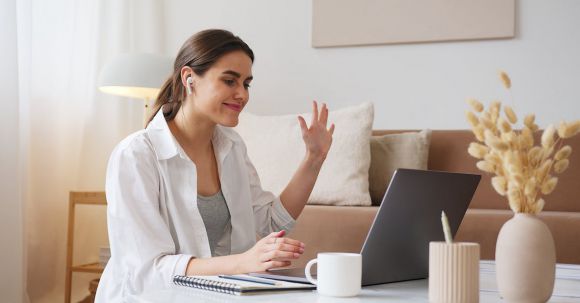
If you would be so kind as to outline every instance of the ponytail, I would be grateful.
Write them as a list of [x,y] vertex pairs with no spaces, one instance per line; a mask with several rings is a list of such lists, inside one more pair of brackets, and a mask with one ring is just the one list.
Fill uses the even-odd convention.
[[164,82],[158,95],[153,106],[149,116],[147,120],[147,125],[151,122],[158,112],[161,109],[167,122],[173,119],[177,113],[181,105],[182,98],[177,97],[180,95],[174,96],[173,92],[179,90],[180,84],[179,82],[176,88],[174,76],[171,76]]

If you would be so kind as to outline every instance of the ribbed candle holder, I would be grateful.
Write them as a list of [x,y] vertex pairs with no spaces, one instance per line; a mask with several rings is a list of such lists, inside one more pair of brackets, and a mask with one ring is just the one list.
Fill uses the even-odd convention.
[[479,244],[463,242],[448,244],[444,242],[430,242],[429,251],[429,301],[433,303],[479,303],[479,271],[480,249]]

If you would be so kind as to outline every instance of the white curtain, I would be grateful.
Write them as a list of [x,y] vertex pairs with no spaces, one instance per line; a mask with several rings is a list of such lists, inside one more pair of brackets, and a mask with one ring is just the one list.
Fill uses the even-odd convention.
[[17,48],[16,1],[0,1],[0,130],[1,141],[0,148],[0,241],[1,245],[0,254],[0,300],[4,302],[24,302],[24,289],[23,228],[22,185],[21,174],[24,158],[20,155],[19,110]]
[[[21,117],[24,143],[22,153],[27,155],[28,168],[22,173],[26,176],[25,213],[27,294],[31,302],[63,302],[64,288],[68,198],[68,191],[104,190],[104,178],[108,157],[115,144],[132,132],[142,127],[142,101],[104,95],[97,90],[96,85],[99,70],[105,62],[120,53],[131,52],[163,53],[163,2],[152,0],[50,0],[25,0],[17,2],[18,44],[20,83]],[[107,245],[105,208],[96,206],[87,206],[77,211],[77,223],[75,231],[75,263],[97,261],[99,245]],[[88,292],[88,282],[94,275],[79,273],[73,275],[73,302],[82,299]]]

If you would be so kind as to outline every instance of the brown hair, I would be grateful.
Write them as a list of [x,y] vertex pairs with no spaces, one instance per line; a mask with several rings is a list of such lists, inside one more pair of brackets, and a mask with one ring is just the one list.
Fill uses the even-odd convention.
[[181,73],[181,69],[185,66],[191,67],[195,74],[202,77],[209,68],[220,58],[224,55],[233,51],[241,50],[248,55],[253,63],[254,59],[254,53],[247,44],[237,36],[226,30],[214,29],[211,29],[198,32],[185,41],[178,53],[174,63],[174,70],[172,75],[165,81],[155,102],[149,118],[148,117],[148,124],[161,108],[165,117],[166,121],[173,120],[187,94],[185,88],[182,84]]

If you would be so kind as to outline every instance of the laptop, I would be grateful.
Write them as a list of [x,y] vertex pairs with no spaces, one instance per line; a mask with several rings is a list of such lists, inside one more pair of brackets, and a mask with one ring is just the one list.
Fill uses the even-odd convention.
[[[423,170],[399,169],[394,173],[362,248],[362,286],[428,278],[429,241],[445,241],[441,223],[441,211],[446,211],[452,235],[455,235],[470,203],[480,180],[480,175]],[[292,268],[288,269],[276,269],[265,272],[250,273],[249,275],[278,280],[307,283],[303,268]]]

